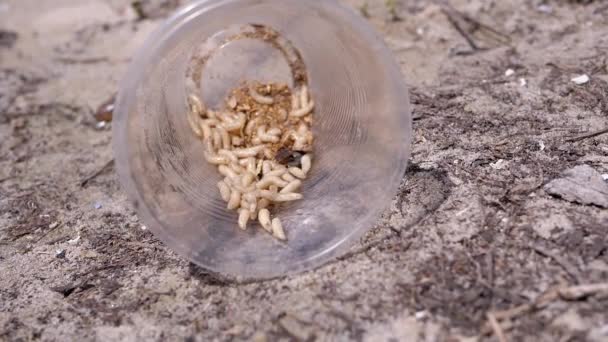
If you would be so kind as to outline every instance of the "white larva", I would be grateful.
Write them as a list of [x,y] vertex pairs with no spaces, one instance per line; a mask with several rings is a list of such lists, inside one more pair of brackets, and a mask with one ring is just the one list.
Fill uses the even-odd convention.
[[264,173],[264,177],[280,177],[284,175],[287,171],[286,169],[278,169],[274,170]]
[[220,132],[216,129],[214,129],[212,130],[213,134],[213,145],[215,149],[220,149],[222,146],[222,138]]
[[280,129],[275,127],[270,129],[265,132],[266,135],[277,136],[279,136],[281,134],[281,130]]
[[311,155],[307,154],[303,156],[302,155],[301,160],[302,171],[306,176],[310,170],[312,165],[312,161],[310,156]]
[[260,172],[256,172],[256,163],[255,158],[251,157],[247,159],[247,162],[246,167],[247,171],[253,174],[257,174]]
[[289,173],[284,173],[281,178],[286,181],[289,182],[291,182],[297,179]]
[[246,188],[250,186],[253,182],[255,178],[255,177],[252,173],[248,172],[245,172],[242,177],[242,186]]
[[264,147],[263,145],[259,145],[253,147],[241,149],[237,149],[233,150],[233,151],[237,157],[241,158],[254,157],[258,154],[263,151]]
[[260,190],[258,194],[259,194],[260,197],[269,201],[269,202],[273,200],[276,194],[276,193],[270,190]]
[[274,99],[272,97],[264,96],[258,93],[254,86],[250,86],[249,91],[250,89],[250,94],[253,99],[260,104],[268,105],[272,105],[274,103]]
[[243,141],[243,139],[237,136],[233,136],[232,139],[232,145],[234,146],[238,146],[242,145]]
[[198,124],[198,122],[195,118],[194,120],[191,114],[188,114],[187,119],[193,133],[199,137],[203,137],[203,133]]
[[209,124],[205,122],[207,120],[204,120],[200,122],[200,127],[202,132],[202,136],[204,140],[208,140],[211,136],[211,128]]
[[286,194],[276,194],[273,198],[272,200],[276,202],[288,202],[300,200],[303,198],[302,194],[296,193],[290,193]]
[[270,213],[268,209],[264,208],[259,211],[258,216],[259,223],[261,224],[263,228],[269,232],[272,232],[272,230],[270,218]]
[[278,143],[280,140],[281,139],[277,136],[270,135],[266,134],[259,136],[260,141],[263,143]]
[[241,200],[241,193],[238,191],[232,191],[227,205],[227,209],[229,210],[233,210],[238,208],[240,204]]
[[256,183],[256,187],[259,189],[266,189],[270,187],[271,185],[275,185],[279,187],[285,187],[288,183],[276,176],[265,176],[264,178]]
[[299,180],[294,180],[285,186],[279,193],[282,194],[286,194],[291,193],[297,190],[302,184],[303,183]]
[[290,116],[295,118],[299,118],[303,117],[307,115],[313,111],[315,105],[314,101],[309,101],[306,106],[291,112]]
[[235,109],[237,105],[237,101],[235,97],[233,95],[232,98],[231,96],[227,102],[227,104],[230,108]]
[[271,172],[272,168],[272,165],[270,161],[263,161],[262,164],[262,173],[265,175]]
[[299,98],[294,92],[292,95],[291,101],[292,107],[292,111],[295,111],[300,108]]
[[192,95],[189,95],[188,99],[190,106],[190,111],[198,116],[202,116],[205,111],[204,107],[202,103],[199,98],[195,95],[191,94]]
[[308,91],[308,87],[305,85],[303,85],[300,92],[300,106],[302,107],[306,107],[309,103]]
[[245,134],[249,136],[251,136],[253,132],[253,131],[257,125],[258,119],[256,118],[257,119],[250,120],[245,127]]
[[304,179],[306,178],[306,174],[299,168],[295,167],[291,167],[287,170],[289,170],[290,174],[300,179]]
[[273,236],[280,240],[286,240],[286,236],[281,222],[279,218],[274,218],[272,221],[271,225],[272,231]]
[[227,159],[231,162],[233,163],[237,163],[238,161],[238,159],[231,151],[224,149],[218,151],[218,155]]
[[229,163],[229,161],[227,158],[213,154],[209,153],[205,153],[205,159],[206,159],[208,163],[215,165],[224,165]]
[[231,179],[236,179],[238,178],[238,174],[234,171],[234,169],[225,165],[220,165],[218,168],[218,170],[222,175]]
[[220,192],[221,198],[226,202],[228,202],[230,198],[231,191],[227,184],[223,181],[219,181],[217,185]]
[[247,209],[239,209],[238,225],[242,230],[246,230],[247,226],[247,223],[250,217],[250,211]]

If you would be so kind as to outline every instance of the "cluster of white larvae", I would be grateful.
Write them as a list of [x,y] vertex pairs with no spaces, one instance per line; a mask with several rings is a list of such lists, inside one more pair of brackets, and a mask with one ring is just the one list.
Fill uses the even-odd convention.
[[[194,133],[202,139],[205,145],[205,158],[211,164],[216,165],[219,172],[224,178],[217,184],[221,197],[227,204],[227,209],[238,211],[238,226],[245,231],[250,220],[258,220],[262,228],[278,239],[287,240],[279,217],[271,218],[269,209],[274,205],[303,199],[303,195],[297,192],[306,178],[312,166],[311,154],[313,139],[311,128],[314,103],[310,97],[306,86],[302,86],[297,94],[291,94],[291,100],[287,97],[287,108],[284,96],[282,101],[272,96],[271,86],[259,85],[249,85],[242,89],[240,101],[233,93],[226,102],[226,109],[220,111],[206,110],[199,98],[194,95],[189,96],[190,111],[188,121]],[[275,160],[277,150],[288,148],[292,151],[306,152],[300,158],[299,167],[284,165]],[[265,95],[258,89],[268,89]],[[282,87],[283,91],[288,91],[287,85]]]

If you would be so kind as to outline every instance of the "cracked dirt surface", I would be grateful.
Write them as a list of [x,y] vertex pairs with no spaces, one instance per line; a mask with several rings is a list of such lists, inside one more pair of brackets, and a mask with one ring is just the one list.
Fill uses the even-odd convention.
[[[139,223],[111,169],[82,186],[81,181],[112,159],[110,129],[97,129],[92,115],[95,108],[112,96],[134,50],[180,1],[140,1],[138,6],[122,0],[3,0],[0,9],[0,340],[94,340],[115,341],[150,340],[269,340],[467,341],[496,340],[487,324],[486,314],[537,302],[532,308],[499,323],[510,341],[608,341],[608,294],[534,302],[555,287],[608,282],[608,210],[596,206],[575,204],[546,194],[542,187],[572,167],[585,164],[601,174],[608,174],[608,135],[571,142],[567,139],[608,127],[608,9],[604,1],[452,0],[452,7],[504,34],[498,37],[482,30],[469,34],[480,49],[474,50],[451,24],[439,1],[399,0],[393,11],[402,19],[396,21],[385,1],[348,0],[344,3],[365,14],[393,50],[411,87],[415,133],[412,159],[397,196],[375,228],[346,255],[314,271],[288,278],[237,285],[210,275],[171,252]],[[590,82],[578,86],[571,79],[582,74],[590,75]]]

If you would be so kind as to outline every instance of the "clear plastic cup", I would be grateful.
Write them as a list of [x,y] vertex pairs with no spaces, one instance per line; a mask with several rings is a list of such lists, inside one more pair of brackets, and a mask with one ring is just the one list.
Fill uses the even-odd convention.
[[[120,180],[143,222],[163,241],[180,254],[207,270],[240,280],[263,279],[304,271],[318,266],[343,253],[373,226],[394,195],[406,168],[411,138],[411,120],[407,90],[399,69],[382,40],[358,14],[332,0],[204,0],[192,2],[178,11],[150,37],[133,61],[119,93],[114,121],[114,151]],[[236,213],[226,210],[216,186],[221,177],[215,167],[205,162],[203,145],[191,131],[187,121],[187,95],[193,88],[209,107],[219,106],[228,91],[243,80],[294,83],[293,72],[285,56],[268,42],[244,39],[226,43],[222,38],[247,25],[263,25],[276,31],[299,52],[304,63],[311,93],[316,103],[313,130],[315,136],[313,169],[301,188],[305,199],[280,207],[274,214],[282,220],[288,242],[280,242],[254,224],[246,231],[238,230]],[[197,55],[205,51],[213,51],[205,61],[202,77],[196,82],[188,82],[186,75]]]

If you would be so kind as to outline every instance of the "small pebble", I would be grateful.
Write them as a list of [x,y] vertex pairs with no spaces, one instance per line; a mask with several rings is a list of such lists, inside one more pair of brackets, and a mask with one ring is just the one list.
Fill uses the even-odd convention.
[[505,72],[505,76],[508,77],[509,77],[515,74],[515,71],[512,69],[507,69]]
[[66,250],[64,249],[60,250],[56,250],[55,257],[59,259],[64,259],[66,255]]
[[603,174],[602,176],[603,180],[608,182],[608,174]]
[[78,243],[80,239],[80,235],[75,238],[67,241],[68,244],[73,245],[77,244]]
[[95,202],[94,204],[94,208],[98,210],[102,208],[102,204],[99,202]]
[[523,87],[527,86],[527,80],[524,78],[520,78],[519,81],[520,86]]
[[584,74],[582,75],[581,75],[572,79],[571,81],[578,85],[582,85],[587,83],[590,81],[590,77],[588,75]]

